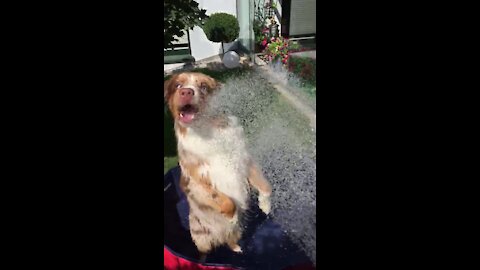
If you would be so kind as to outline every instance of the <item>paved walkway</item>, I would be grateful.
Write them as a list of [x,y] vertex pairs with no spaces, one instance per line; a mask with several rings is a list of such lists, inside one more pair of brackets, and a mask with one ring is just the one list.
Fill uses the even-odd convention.
[[[164,71],[166,74],[170,74],[175,71],[179,71],[183,70],[187,71],[194,68],[211,68],[217,70],[226,69],[222,62],[222,55],[216,55],[208,58],[197,61],[195,63],[185,64],[186,63],[166,64],[164,66]],[[240,65],[248,65],[249,61],[248,60],[248,56],[240,52]]]

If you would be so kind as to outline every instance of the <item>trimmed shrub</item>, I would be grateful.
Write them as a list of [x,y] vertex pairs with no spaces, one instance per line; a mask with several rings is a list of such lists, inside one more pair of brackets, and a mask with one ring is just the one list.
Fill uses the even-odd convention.
[[207,19],[203,27],[203,30],[209,40],[213,42],[217,42],[228,43],[234,41],[239,35],[239,25],[238,21],[236,17],[230,14],[224,13],[214,13]]

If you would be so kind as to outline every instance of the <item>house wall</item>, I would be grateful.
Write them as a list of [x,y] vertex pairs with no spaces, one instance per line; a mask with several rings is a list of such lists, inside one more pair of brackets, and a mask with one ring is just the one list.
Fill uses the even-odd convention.
[[[190,43],[192,55],[195,59],[197,61],[214,56],[218,55],[222,53],[221,43],[215,43],[208,40],[205,34],[201,28],[196,25],[193,30],[189,30],[190,38]],[[207,15],[211,15],[213,13],[223,12],[226,13],[231,14],[237,17],[237,13],[236,0],[195,0],[199,5],[199,9],[205,9]],[[230,43],[225,43],[224,46],[225,52],[231,49],[236,49],[235,42]],[[247,1],[249,0],[242,0]]]

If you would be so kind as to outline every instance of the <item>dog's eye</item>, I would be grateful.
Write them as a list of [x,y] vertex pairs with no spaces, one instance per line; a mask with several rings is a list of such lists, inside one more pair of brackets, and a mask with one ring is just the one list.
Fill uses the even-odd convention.
[[204,84],[202,84],[200,88],[200,90],[203,91],[201,92],[205,94],[207,91],[207,86]]
[[179,83],[177,83],[176,86],[176,88],[181,88],[183,86]]

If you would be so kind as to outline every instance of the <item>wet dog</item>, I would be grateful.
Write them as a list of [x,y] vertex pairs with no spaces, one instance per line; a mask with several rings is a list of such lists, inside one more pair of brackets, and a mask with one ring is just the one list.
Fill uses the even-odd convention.
[[189,220],[191,236],[203,258],[214,248],[225,244],[237,253],[243,251],[237,242],[242,237],[242,217],[248,208],[248,202],[252,187],[258,191],[258,201],[260,209],[267,215],[270,211],[270,197],[272,190],[271,186],[262,174],[261,170],[248,154],[242,128],[235,117],[213,112],[209,108],[211,98],[217,91],[221,91],[219,83],[212,78],[201,73],[186,72],[173,75],[164,85],[164,96],[174,120],[174,127],[178,145],[177,146],[180,166],[182,172],[180,185],[187,197],[190,209]]

